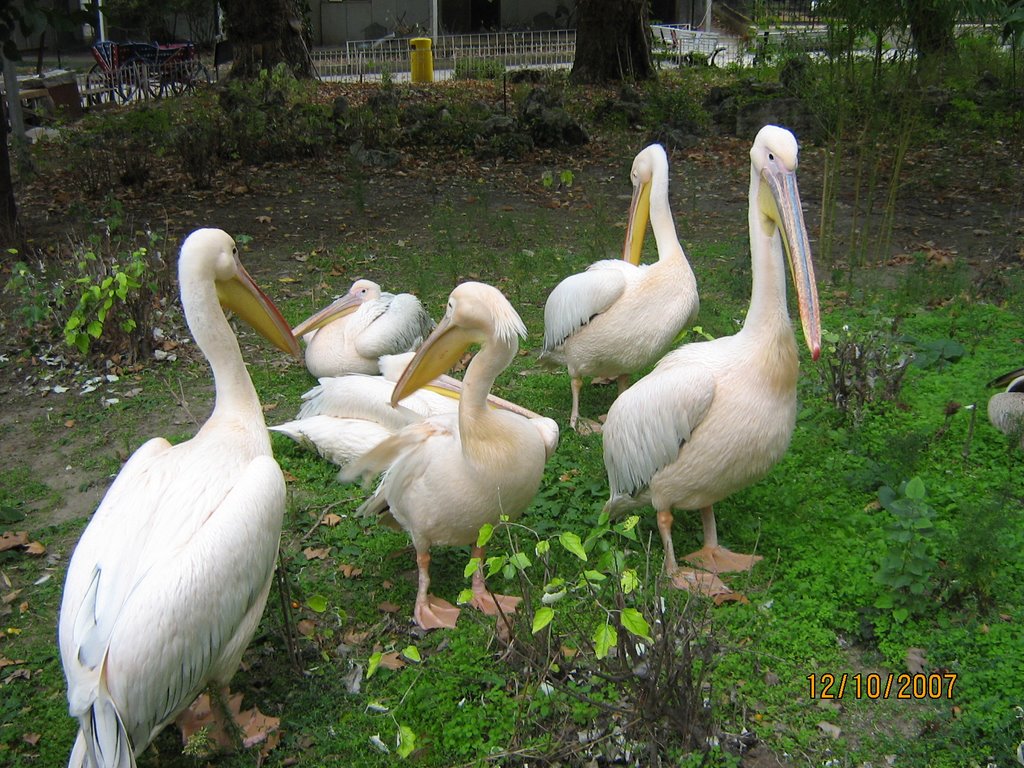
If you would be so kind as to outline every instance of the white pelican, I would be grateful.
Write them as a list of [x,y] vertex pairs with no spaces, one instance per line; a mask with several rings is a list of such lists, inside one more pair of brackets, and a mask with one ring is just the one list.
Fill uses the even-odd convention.
[[[633,190],[622,259],[601,260],[583,272],[565,278],[551,293],[545,305],[545,336],[541,360],[566,365],[571,378],[572,406],[569,425],[582,433],[600,431],[599,423],[579,417],[579,399],[584,377],[618,377],[619,394],[628,386],[628,375],[656,361],[696,316],[699,303],[695,278],[676,235],[668,198],[668,160],[663,146],[654,143],[637,154],[630,172]],[[650,265],[639,265],[648,217],[655,237],[660,260]]]
[[233,239],[218,229],[194,231],[182,245],[179,266],[180,293],[186,319],[195,341],[211,365],[215,386],[215,405],[212,415],[192,439],[174,446],[162,438],[150,439],[133,454],[112,484],[81,537],[69,564],[59,617],[59,645],[67,682],[70,713],[81,722],[69,766],[135,766],[135,756],[210,684],[226,687],[261,617],[274,570],[285,503],[285,482],[273,456],[261,406],[221,304],[231,309],[282,350],[299,357],[299,347],[283,318],[241,265]]
[[[750,306],[741,330],[737,334],[706,342],[687,344],[667,354],[652,371],[619,397],[610,409],[604,431],[604,455],[611,493],[605,509],[611,513],[649,503],[655,508],[665,552],[665,570],[679,588],[696,587],[711,594],[727,590],[714,574],[721,571],[747,569],[759,558],[731,553],[718,545],[713,504],[761,478],[786,452],[795,423],[798,353],[786,305],[785,262],[788,257],[797,293],[805,340],[815,360],[820,355],[820,323],[815,279],[795,176],[799,149],[792,133],[772,125],[760,130],[751,149],[749,220],[753,288]],[[684,559],[707,568],[705,573],[677,568],[671,536],[672,509],[703,510],[704,548]]]
[[988,383],[989,387],[999,387],[1006,386],[1005,391],[994,395],[989,399],[987,411],[991,424],[1006,435],[1016,437],[1020,440],[1020,445],[1024,449],[1024,368],[1020,368],[1003,375]]
[[[404,427],[435,415],[457,412],[462,383],[446,375],[439,376],[427,385],[405,396],[396,408],[390,405],[396,383],[413,357],[413,353],[380,357],[381,376],[354,374],[338,377],[322,377],[318,385],[303,395],[303,404],[294,420],[270,427],[342,468]],[[494,395],[488,395],[488,404],[531,418],[539,415]]]
[[[368,479],[383,472],[381,483],[360,510],[367,514],[390,514],[390,518],[410,533],[417,553],[419,584],[414,613],[417,623],[424,628],[454,627],[459,609],[429,594],[430,548],[435,545],[475,545],[482,524],[497,523],[502,514],[516,520],[532,500],[538,488],[546,459],[557,443],[558,428],[553,420],[541,417],[530,418],[488,406],[487,395],[497,375],[509,365],[518,350],[518,338],[527,335],[521,319],[504,296],[492,286],[471,282],[457,286],[450,295],[445,316],[417,353],[397,384],[392,397],[393,405],[453,365],[472,343],[481,347],[466,370],[457,414],[437,415],[405,428],[342,471],[341,480]],[[489,595],[479,568],[474,575],[472,605],[490,614],[514,611],[520,598]],[[474,546],[473,556],[483,558],[482,550]]]
[[355,373],[379,374],[378,359],[382,356],[410,351],[418,346],[434,327],[434,323],[417,297],[405,293],[396,295],[382,292],[379,285],[369,280],[356,280],[345,295],[305,320],[293,330],[295,337],[303,337],[316,331],[309,339],[305,353],[305,362],[310,373],[317,378]]

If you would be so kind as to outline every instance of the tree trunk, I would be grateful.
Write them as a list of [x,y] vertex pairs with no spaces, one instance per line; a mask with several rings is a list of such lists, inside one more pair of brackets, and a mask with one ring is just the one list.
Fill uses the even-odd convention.
[[577,32],[576,51],[571,77],[573,83],[599,83],[651,79],[655,74],[651,55],[648,0],[577,0]]
[[7,121],[6,99],[0,115],[3,119],[3,125],[0,129],[0,139],[2,143],[0,150],[0,245],[7,247],[20,247],[20,233],[11,167],[11,162],[8,135]]
[[281,63],[285,63],[296,77],[311,77],[314,72],[308,50],[308,26],[306,22],[308,7],[306,0],[222,0],[221,4],[225,11],[227,36],[232,44],[234,57],[230,77],[255,78],[261,70],[269,70]]
[[955,52],[954,26],[956,19],[956,6],[952,0],[906,0],[906,14],[914,44],[919,57],[923,59],[936,56],[940,57]]

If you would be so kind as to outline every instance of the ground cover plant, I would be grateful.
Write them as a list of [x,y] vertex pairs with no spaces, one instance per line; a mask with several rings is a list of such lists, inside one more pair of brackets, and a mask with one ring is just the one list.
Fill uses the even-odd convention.
[[[711,71],[666,74],[649,100],[659,114],[626,117],[620,93],[552,87],[591,136],[582,148],[537,148],[511,131],[478,141],[459,125],[481,124],[509,98],[499,83],[474,83],[467,93],[382,86],[301,88],[270,75],[261,83],[283,113],[261,116],[284,132],[301,123],[316,137],[279,154],[230,102],[221,121],[206,94],[180,112],[205,112],[189,154],[181,150],[186,117],[147,110],[94,115],[62,144],[39,150],[21,188],[29,239],[7,263],[1,384],[10,404],[0,425],[0,529],[11,531],[0,557],[0,756],[14,766],[63,764],[74,737],[54,637],[64,568],[89,514],[127,456],[150,435],[186,440],[206,418],[211,397],[208,370],[186,335],[167,269],[183,236],[197,226],[219,226],[237,237],[245,264],[294,323],[362,277],[418,295],[436,319],[453,285],[470,278],[499,286],[523,317],[530,335],[494,390],[560,422],[563,434],[534,503],[518,523],[487,530],[489,561],[473,564],[466,549],[437,548],[432,569],[434,590],[454,601],[474,568],[485,568],[496,589],[525,596],[521,617],[508,623],[464,613],[456,630],[421,633],[409,624],[416,582],[407,538],[354,515],[367,491],[337,482],[335,468],[278,434],[272,439],[290,488],[277,585],[233,688],[282,723],[278,746],[215,759],[217,765],[784,765],[1011,765],[1024,732],[1022,485],[1019,449],[986,422],[987,380],[1022,363],[1020,139],[1006,128],[1021,113],[993,110],[991,125],[921,117],[863,123],[861,112],[820,112],[822,132],[802,146],[800,180],[818,271],[827,343],[819,362],[802,359],[799,420],[789,452],[767,478],[718,505],[721,535],[731,546],[765,556],[752,572],[732,582],[747,599],[717,605],[670,591],[658,579],[662,556],[651,509],[617,521],[599,516],[607,494],[599,437],[567,430],[567,377],[538,367],[545,297],[560,278],[621,250],[631,157],[677,113],[693,117],[692,89],[722,86],[733,74]],[[744,316],[750,293],[745,201],[749,139],[707,134],[672,153],[671,205],[701,293],[701,316],[683,341],[733,334]],[[239,326],[245,357],[270,424],[291,419],[313,378]],[[85,351],[65,339],[67,324],[94,285],[110,306]],[[182,766],[215,762],[167,729],[140,764]],[[692,549],[701,532],[696,513],[677,515],[677,551]],[[614,399],[614,386],[591,386],[584,391],[585,411],[603,413]],[[457,124],[410,122],[404,105],[416,99],[423,115],[457,115]],[[102,163],[68,165],[96,137]],[[412,125],[443,148],[407,144]],[[516,152],[478,152],[496,136]],[[144,313],[130,308],[145,286]],[[526,91],[512,91],[509,114]]]

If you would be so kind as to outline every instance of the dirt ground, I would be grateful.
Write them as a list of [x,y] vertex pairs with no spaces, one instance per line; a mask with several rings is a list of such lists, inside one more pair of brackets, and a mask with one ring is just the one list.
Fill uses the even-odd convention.
[[[280,256],[348,244],[371,251],[377,243],[417,242],[442,203],[457,216],[479,215],[481,204],[490,212],[557,213],[565,231],[554,235],[570,243],[595,211],[622,211],[623,223],[629,194],[628,170],[632,155],[645,141],[638,131],[631,151],[595,135],[587,146],[570,152],[535,151],[519,162],[485,163],[439,151],[405,152],[395,167],[365,169],[354,179],[351,164],[343,155],[240,169],[221,175],[210,190],[194,190],[184,175],[173,170],[141,189],[127,188],[118,193],[125,221],[181,238],[199,226],[213,226],[253,237],[245,262],[258,281],[269,285],[296,274],[294,261]],[[964,149],[939,146],[911,150],[906,160],[888,248],[875,265],[897,269],[911,260],[907,254],[923,253],[928,267],[943,270],[966,265],[980,294],[1005,284],[1004,276],[1024,263],[1024,176],[1019,145],[1009,142],[989,142]],[[102,442],[104,436],[68,429],[67,439],[54,444],[50,435],[28,428],[40,419],[56,418],[60,410],[52,385],[74,386],[93,375],[58,359],[63,351],[53,348],[50,362],[38,354],[27,360],[21,355],[24,339],[10,315],[10,296],[5,296],[0,321],[5,329],[0,371],[0,394],[10,406],[0,411],[0,461],[27,461],[65,500],[48,523],[88,515],[102,496],[107,481],[77,469],[67,458],[83,439]],[[742,236],[746,227],[747,141],[728,137],[708,137],[693,149],[671,153],[671,198],[680,237],[694,258],[692,243]],[[98,227],[96,222],[68,214],[82,201],[72,178],[58,174],[34,176],[18,188],[20,211],[30,247],[47,252]],[[867,217],[850,170],[837,190],[835,242],[828,264],[818,258],[818,282],[827,283],[833,271],[846,271],[842,256],[862,226],[877,233],[884,206],[879,202]],[[806,217],[816,252],[827,155],[823,147],[803,147],[799,175]],[[570,168],[573,184],[554,189],[540,182],[545,171],[557,173]],[[193,417],[186,407],[168,416],[169,423],[185,423]]]

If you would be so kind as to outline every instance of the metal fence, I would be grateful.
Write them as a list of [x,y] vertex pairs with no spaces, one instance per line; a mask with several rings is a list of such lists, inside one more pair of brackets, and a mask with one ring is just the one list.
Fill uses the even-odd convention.
[[[464,77],[483,76],[504,70],[522,68],[571,68],[575,52],[576,30],[552,30],[439,36],[432,45],[434,80],[444,80],[459,76]],[[409,39],[390,37],[377,40],[349,41],[344,47],[316,49],[310,53],[319,76],[325,80],[377,80],[388,78],[398,81],[409,79],[411,55]]]

